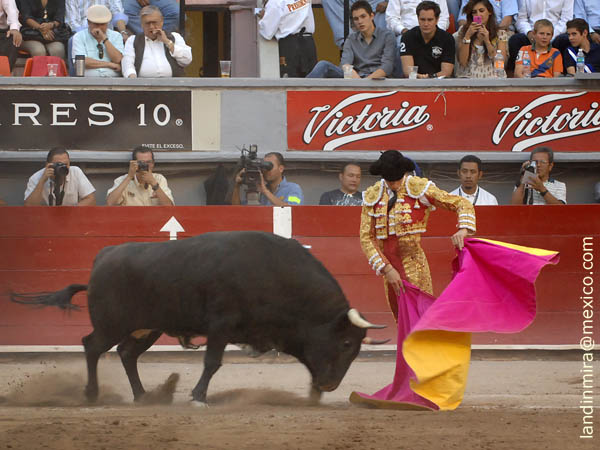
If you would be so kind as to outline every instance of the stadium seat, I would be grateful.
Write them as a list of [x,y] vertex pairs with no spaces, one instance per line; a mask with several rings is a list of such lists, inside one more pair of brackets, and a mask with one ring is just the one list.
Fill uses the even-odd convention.
[[62,77],[67,76],[67,70],[65,62],[61,58],[54,56],[35,56],[26,60],[23,76],[38,76],[43,77],[48,75],[48,71],[47,64],[58,64],[58,69],[57,76]]
[[9,60],[7,56],[0,56],[0,76],[11,76],[11,72],[10,67]]

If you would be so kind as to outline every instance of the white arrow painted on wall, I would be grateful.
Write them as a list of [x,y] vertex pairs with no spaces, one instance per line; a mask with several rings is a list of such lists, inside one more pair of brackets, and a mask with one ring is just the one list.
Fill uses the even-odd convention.
[[185,231],[181,225],[173,215],[163,226],[160,231],[163,232],[169,232],[170,240],[177,240],[177,233]]

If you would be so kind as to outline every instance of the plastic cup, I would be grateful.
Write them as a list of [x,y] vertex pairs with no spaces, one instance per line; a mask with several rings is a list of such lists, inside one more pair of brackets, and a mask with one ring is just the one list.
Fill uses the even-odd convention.
[[418,66],[409,66],[410,71],[409,74],[409,79],[417,79],[418,70]]
[[221,77],[226,78],[230,78],[231,72],[231,61],[229,60],[221,60],[220,63]]
[[344,64],[342,68],[343,68],[344,77],[345,79],[349,79],[353,78],[353,66],[349,64]]
[[48,77],[55,77],[57,76],[58,68],[58,64],[49,63],[48,65],[47,63],[48,73]]

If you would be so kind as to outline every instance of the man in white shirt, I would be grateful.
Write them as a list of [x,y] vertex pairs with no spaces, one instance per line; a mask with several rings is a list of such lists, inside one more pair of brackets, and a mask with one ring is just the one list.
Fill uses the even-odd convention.
[[269,0],[259,15],[258,30],[265,39],[270,40],[274,38],[278,41],[281,77],[305,77],[313,68],[317,61],[315,44],[313,38],[315,26],[311,0]]
[[492,194],[482,188],[478,184],[479,180],[483,177],[483,172],[481,169],[482,162],[477,156],[471,155],[466,155],[461,160],[459,164],[458,175],[461,182],[461,186],[449,193],[463,197],[470,201],[474,206],[489,205],[498,205],[496,197]]
[[25,193],[25,206],[37,206],[41,205],[52,206],[92,206],[96,204],[95,195],[95,189],[79,167],[71,166],[68,153],[63,147],[55,147],[49,151],[45,168],[41,169],[32,175],[29,179]]
[[20,31],[20,24],[18,20],[19,12],[15,3],[15,0],[2,0],[0,3],[0,55],[8,56],[10,69],[12,71],[15,62],[18,56],[18,47],[20,47],[22,41],[22,37]]
[[511,198],[511,203],[515,205],[524,204],[535,205],[558,204],[556,205],[566,204],[566,184],[551,178],[550,174],[553,168],[553,150],[548,147],[541,146],[534,149],[530,155],[530,160],[526,161],[522,164],[519,180],[517,182]]
[[163,28],[163,15],[158,7],[149,4],[140,10],[141,23],[143,32],[126,42],[122,66],[123,76],[127,78],[144,77],[142,78],[176,77],[184,76],[184,68],[192,62],[192,51],[180,34],[167,32]]
[[509,38],[509,57],[506,66],[507,71],[512,72],[515,66],[515,61],[521,47],[533,44],[534,23],[538,20],[547,19],[554,25],[553,38],[553,47],[558,48],[561,52],[569,46],[568,36],[566,34],[566,23],[573,18],[574,0],[521,0],[516,26],[518,32]]

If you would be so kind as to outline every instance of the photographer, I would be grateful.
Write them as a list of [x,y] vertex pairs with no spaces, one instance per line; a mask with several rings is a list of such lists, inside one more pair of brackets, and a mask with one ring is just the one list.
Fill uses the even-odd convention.
[[48,152],[46,166],[32,175],[29,179],[25,193],[25,206],[37,206],[41,205],[58,206],[92,206],[96,204],[95,195],[95,189],[79,167],[70,165],[70,159],[66,150],[61,147],[55,147]]
[[113,186],[107,191],[107,205],[112,206],[174,206],[173,196],[168,186],[166,178],[162,175],[157,173],[153,173],[155,163],[153,153],[150,149],[141,146],[137,146],[132,153],[132,159],[129,163],[129,168],[128,173],[115,179]]
[[521,204],[537,205],[554,204],[566,204],[566,185],[550,177],[550,173],[553,167],[553,151],[548,147],[537,147],[530,153],[530,160],[523,163],[521,169],[520,176],[512,195],[511,203],[516,205]]
[[[284,169],[284,159],[282,154],[277,152],[266,153],[263,162],[272,164],[270,171],[265,168],[257,173],[260,177],[256,187],[259,194],[258,204],[266,206],[277,206],[300,205],[303,203],[303,195],[302,190],[298,184],[287,181],[283,175]],[[240,192],[240,187],[244,181],[244,173],[248,170],[245,167],[236,174],[231,204],[235,205],[248,204],[248,200],[247,195],[242,196]]]

